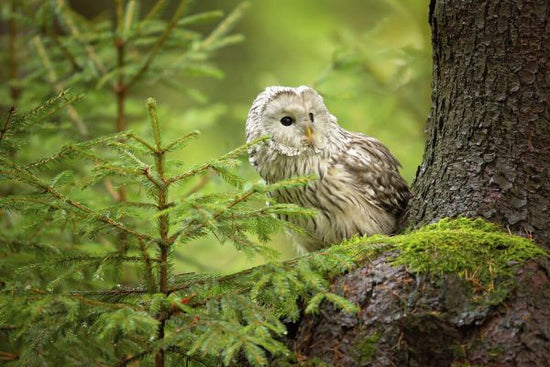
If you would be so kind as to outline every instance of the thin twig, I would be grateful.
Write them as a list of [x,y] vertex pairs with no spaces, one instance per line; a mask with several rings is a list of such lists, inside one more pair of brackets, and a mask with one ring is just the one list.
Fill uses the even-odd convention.
[[116,128],[117,132],[121,132],[126,130],[126,124],[125,105],[127,93],[127,87],[125,84],[124,74],[125,54],[125,42],[120,38],[116,38],[115,45],[117,57],[117,68],[119,72],[119,77],[116,85],[113,90],[116,96],[117,104],[117,109]]
[[[65,0],[56,0],[59,10],[58,14],[64,15],[63,19],[63,23],[67,26],[72,36],[80,42],[83,42],[80,32],[74,23],[69,15],[70,10],[67,10]],[[85,43],[85,49],[88,57],[92,62],[101,75],[105,75],[107,72],[107,70],[97,55],[94,48],[88,43]]]
[[9,130],[12,117],[14,114],[16,110],[15,106],[11,106],[8,111],[8,114],[5,121],[4,120],[4,125],[0,131],[0,143],[1,143],[7,131]]
[[118,191],[115,190],[111,181],[107,177],[104,181],[104,185],[107,192],[115,201],[120,201],[120,196],[118,192]]
[[[221,215],[239,203],[247,199],[251,196],[257,192],[255,188],[252,188],[244,193],[244,194],[240,196],[235,199],[229,204],[224,209],[220,210],[213,215],[212,220],[216,219]],[[196,227],[190,228],[180,230],[173,234],[170,238],[171,243],[175,242],[179,237],[183,235],[185,236],[189,235],[192,230],[199,230],[205,227],[205,223],[199,223]]]
[[179,19],[187,6],[188,0],[181,0],[180,4],[176,10],[174,14],[163,33],[153,47],[146,60],[139,69],[132,77],[127,83],[126,88],[129,89],[135,84],[148,69],[160,50],[161,50],[164,44],[171,34],[173,30],[176,26]]
[[63,53],[71,65],[73,69],[74,72],[81,72],[83,69],[81,65],[79,65],[76,59],[75,55],[73,55],[69,49],[60,41],[58,36],[54,30],[53,29],[49,29],[48,33],[48,37],[54,41],[57,46]]
[[132,133],[129,133],[127,136],[132,139],[140,143],[152,152],[155,152],[156,150],[155,148],[143,139],[140,137]]
[[200,191],[200,190],[206,186],[206,185],[211,179],[215,174],[216,173],[212,171],[201,177],[200,181],[183,195],[184,199],[195,193]]
[[122,360],[121,360],[113,366],[116,367],[122,367],[126,366],[132,362],[142,359],[147,355],[152,353],[152,351],[151,350],[147,350],[142,352],[135,355],[130,355],[124,356]]
[[192,170],[186,172],[180,175],[174,176],[167,179],[167,184],[171,184],[178,181],[184,180],[189,177],[193,176],[206,170],[212,168],[212,164],[208,163],[205,163],[200,166]]
[[0,360],[9,361],[14,361],[19,359],[19,357],[17,354],[1,351],[0,352]]
[[151,167],[145,167],[142,171],[146,178],[158,188],[162,187],[160,186],[165,186],[165,184],[157,179],[151,175],[150,168]]
[[154,277],[151,262],[152,259],[148,256],[147,249],[145,245],[141,240],[139,244],[142,255],[145,265],[147,283],[148,285],[148,289],[149,293],[153,293],[156,292],[155,280]]
[[16,0],[12,0],[11,5],[11,11],[12,13],[8,23],[9,43],[9,50],[8,54],[9,60],[9,74],[10,92],[11,102],[16,104],[21,94],[21,88],[17,85],[19,73],[19,64],[17,58],[17,36],[18,32],[16,19],[15,16],[17,10],[16,6],[18,2]]
[[121,309],[131,309],[141,311],[145,310],[143,309],[145,308],[139,306],[121,303],[109,303],[87,298],[79,294],[74,294],[71,296],[77,299],[81,302],[81,303],[92,306],[98,306],[110,308]]
[[[56,92],[60,93],[66,89],[59,80],[56,72],[48,56],[45,48],[40,37],[36,35],[33,39],[33,42],[38,53],[41,59],[44,66],[48,72],[48,78],[49,82],[53,85]],[[89,136],[89,133],[86,126],[83,122],[76,110],[72,105],[67,105],[67,110],[69,118],[76,128],[80,135],[86,138]]]
[[116,289],[97,291],[80,291],[70,292],[71,295],[94,296],[100,296],[113,297],[126,295],[145,294],[149,291],[145,288],[122,288],[120,289]]
[[66,203],[73,207],[91,215],[99,221],[109,225],[123,232],[131,235],[145,241],[150,242],[156,242],[156,239],[146,234],[138,232],[132,229],[127,227],[121,223],[110,218],[104,215],[99,214],[94,212],[94,211],[83,204],[72,199],[66,197],[52,187],[48,185],[41,185],[43,189],[44,189],[61,201]]
[[145,17],[144,20],[147,21],[152,19],[162,8],[166,2],[166,0],[158,0]]

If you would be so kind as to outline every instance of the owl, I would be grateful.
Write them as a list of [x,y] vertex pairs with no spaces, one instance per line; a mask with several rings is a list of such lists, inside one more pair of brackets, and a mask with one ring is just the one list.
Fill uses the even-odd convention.
[[249,162],[268,184],[298,176],[312,175],[318,178],[309,182],[307,186],[283,189],[272,193],[279,203],[293,203],[304,207],[317,209],[315,217],[285,215],[284,219],[304,229],[294,235],[301,250],[312,251],[338,243],[354,235],[392,234],[396,229],[398,219],[406,207],[410,194],[409,187],[399,173],[400,164],[384,145],[376,139],[359,133],[347,131],[338,125],[337,120],[328,110],[321,97],[314,89],[304,86],[296,87],[270,86],[257,96],[249,112],[246,123],[246,137],[249,142],[264,135],[270,138],[249,149]]

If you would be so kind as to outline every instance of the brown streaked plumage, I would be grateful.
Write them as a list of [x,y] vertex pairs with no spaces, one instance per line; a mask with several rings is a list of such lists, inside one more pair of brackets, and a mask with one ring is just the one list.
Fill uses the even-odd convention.
[[337,243],[356,234],[391,234],[396,230],[397,220],[405,208],[410,196],[409,188],[399,173],[400,164],[384,145],[374,138],[358,133],[347,131],[339,126],[335,117],[329,113],[320,95],[308,86],[294,87],[267,87],[255,100],[250,110],[246,124],[247,142],[268,134],[272,139],[249,149],[249,161],[267,183],[304,175],[316,175],[319,179],[311,182],[305,187],[293,188],[279,191],[274,194],[277,201],[319,209],[319,213],[312,218],[300,217],[284,218],[305,229],[305,234],[296,235],[299,245],[309,252]]

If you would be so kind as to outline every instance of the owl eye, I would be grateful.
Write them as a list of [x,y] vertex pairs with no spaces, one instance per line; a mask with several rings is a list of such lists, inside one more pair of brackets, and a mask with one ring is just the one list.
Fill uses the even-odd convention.
[[312,123],[314,122],[314,117],[313,113],[309,113],[309,118]]
[[281,124],[285,126],[290,126],[293,122],[294,124],[294,120],[293,118],[289,116],[285,116],[280,120]]

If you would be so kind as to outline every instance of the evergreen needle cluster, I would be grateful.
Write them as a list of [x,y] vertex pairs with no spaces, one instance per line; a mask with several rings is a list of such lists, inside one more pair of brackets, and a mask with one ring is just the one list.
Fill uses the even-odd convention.
[[[220,104],[211,104],[201,92],[182,84],[183,76],[221,77],[222,73],[211,60],[216,51],[241,41],[243,37],[231,31],[249,5],[243,2],[226,16],[218,10],[192,14],[190,0],[156,0],[148,9],[138,0],[114,0],[114,14],[87,20],[66,0],[10,0],[0,3],[0,18],[6,25],[0,37],[8,46],[0,61],[6,73],[0,74],[0,251],[0,361],[17,366],[199,366],[288,364],[296,361],[284,342],[285,322],[297,321],[305,313],[316,314],[325,301],[350,314],[359,308],[344,297],[331,292],[329,279],[385,251],[395,252],[395,264],[436,277],[455,273],[472,284],[474,296],[498,303],[504,298],[516,264],[540,254],[529,241],[508,236],[485,222],[464,220],[441,222],[403,236],[355,238],[340,245],[284,263],[274,262],[236,274],[190,273],[177,274],[174,269],[176,251],[193,260],[187,243],[211,235],[249,255],[262,255],[273,260],[274,251],[266,244],[271,234],[291,225],[277,218],[289,215],[314,215],[311,210],[272,201],[269,194],[277,190],[308,184],[312,177],[299,177],[270,185],[246,182],[236,171],[249,145],[263,143],[261,138],[214,159],[194,165],[181,161],[186,147],[199,133],[169,134],[161,126],[155,101],[149,98],[144,109],[139,87],[163,85],[201,105],[200,117],[215,114]],[[346,52],[317,83],[328,83],[335,72],[359,64]],[[228,183],[215,191],[208,186],[211,181]],[[351,71],[363,73],[363,67]]]
[[[290,274],[285,266],[273,264],[265,268],[260,281],[251,275],[244,280],[212,274],[175,274],[174,267],[175,251],[184,252],[189,241],[212,234],[222,243],[229,243],[249,255],[260,254],[272,258],[274,251],[264,244],[273,232],[287,225],[277,218],[282,215],[312,215],[311,211],[270,201],[269,192],[307,183],[310,178],[298,178],[274,184],[246,183],[235,171],[250,144],[201,164],[191,165],[181,161],[181,149],[199,134],[194,131],[169,140],[162,132],[154,99],[149,99],[145,110],[137,88],[156,84],[171,88],[201,104],[201,111],[216,110],[201,93],[180,83],[184,76],[221,77],[222,73],[210,60],[217,50],[243,40],[241,35],[230,33],[249,5],[242,3],[226,16],[218,10],[192,14],[188,0],[157,0],[149,9],[137,0],[115,0],[112,17],[104,14],[90,20],[80,14],[69,1],[12,0],[0,3],[0,19],[5,22],[7,32],[1,36],[9,47],[0,60],[6,69],[4,88],[0,88],[1,103],[0,138],[0,360],[17,365],[186,365],[211,366],[238,364],[245,360],[252,365],[267,365],[269,355],[289,355],[289,349],[276,338],[286,330],[278,317],[298,317],[298,303],[320,292],[329,297],[328,284],[320,274],[328,269],[302,267],[298,274]],[[230,189],[222,191],[203,190],[211,180],[225,181]],[[149,126],[141,124],[143,111],[148,111]],[[348,302],[337,297],[342,306],[352,309]]]
[[[294,288],[327,290],[323,278],[307,267],[300,270],[302,280],[289,281],[280,268],[266,274],[253,290],[253,297],[241,293],[211,274],[174,274],[172,267],[174,248],[213,232],[221,242],[228,242],[249,254],[272,255],[272,250],[250,238],[252,233],[265,242],[272,233],[286,224],[277,215],[310,215],[310,211],[291,205],[259,205],[258,201],[269,200],[265,194],[278,189],[307,184],[308,178],[296,178],[270,186],[261,183],[245,186],[243,180],[231,171],[241,162],[239,158],[253,142],[205,163],[183,168],[170,160],[170,154],[183,146],[198,133],[191,133],[164,143],[154,99],[148,99],[147,104],[151,126],[151,138],[141,137],[128,131],[68,145],[48,157],[26,164],[18,163],[7,154],[20,138],[21,127],[39,123],[44,112],[55,111],[68,101],[63,92],[39,108],[23,115],[11,111],[6,118],[6,131],[0,143],[0,172],[4,185],[20,186],[17,191],[1,197],[0,208],[8,222],[0,238],[2,255],[6,260],[2,264],[3,287],[0,318],[2,327],[9,331],[9,340],[21,365],[62,363],[83,365],[102,364],[125,365],[137,360],[175,363],[178,359],[199,365],[229,364],[241,354],[253,365],[265,365],[268,354],[288,353],[288,349],[274,338],[286,330],[277,317],[291,312],[277,312],[261,304],[272,304],[271,298],[278,294],[293,300],[292,315],[297,317]],[[235,188],[226,192],[181,194],[179,187],[211,170]],[[105,206],[97,200],[86,201],[83,191],[94,190],[109,178],[127,189],[128,200]],[[93,167],[86,175],[59,169],[76,160],[90,161]],[[130,271],[138,276],[134,283],[122,286],[121,279],[127,279]],[[270,291],[264,286],[268,283],[275,285]]]
[[[311,211],[296,206],[274,203],[266,193],[307,183],[312,179],[300,177],[270,185],[262,183],[246,184],[233,170],[242,161],[238,158],[253,144],[262,144],[262,138],[202,164],[183,166],[170,157],[198,134],[193,131],[171,141],[164,142],[155,102],[151,97],[146,103],[150,124],[150,137],[127,131],[67,145],[47,157],[28,163],[20,163],[9,154],[25,143],[26,132],[35,129],[72,99],[61,93],[39,107],[21,115],[10,109],[5,118],[0,141],[0,174],[4,194],[0,202],[4,222],[0,243],[2,286],[0,297],[0,328],[5,337],[2,341],[2,358],[18,365],[185,365],[190,366],[251,365],[257,366],[292,361],[293,355],[280,338],[287,333],[283,321],[296,321],[305,313],[316,314],[325,300],[347,313],[358,312],[358,306],[341,296],[331,292],[329,279],[387,251],[395,252],[395,264],[408,266],[410,271],[438,276],[455,273],[474,285],[473,293],[486,297],[489,302],[499,302],[505,297],[514,266],[543,253],[530,241],[504,233],[494,225],[478,220],[445,220],[405,235],[390,237],[355,238],[326,250],[284,263],[274,262],[236,274],[225,276],[208,273],[175,274],[172,265],[175,248],[183,248],[192,239],[214,233],[218,239],[250,254],[273,255],[263,244],[275,230],[289,225],[277,218],[281,215],[313,215]],[[126,188],[127,200],[108,204],[83,192],[97,193],[108,179]],[[203,177],[212,171],[233,188],[224,192],[202,193],[200,187],[186,188],[198,177]],[[70,161],[90,162],[90,170],[67,170]]]

